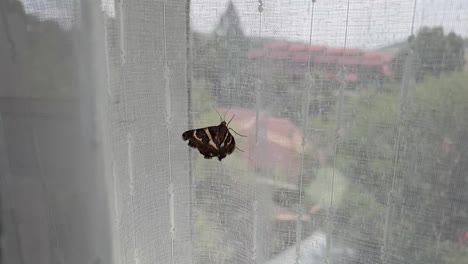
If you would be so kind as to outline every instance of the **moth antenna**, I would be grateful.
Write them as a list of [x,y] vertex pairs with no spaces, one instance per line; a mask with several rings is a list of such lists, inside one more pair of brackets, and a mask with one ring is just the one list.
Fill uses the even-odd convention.
[[225,118],[227,114],[231,108],[231,105],[226,112],[225,112],[223,120],[225,120]]
[[231,121],[232,121],[235,116],[235,113],[227,124],[228,127]]
[[236,149],[240,151],[240,152],[244,152],[244,151],[240,149],[236,146]]
[[236,134],[242,137],[248,137],[244,135],[242,135],[240,134],[233,129],[232,128],[228,128],[231,130]]
[[223,120],[220,114],[215,107],[211,104],[211,105],[216,112],[220,118],[220,122],[224,121]]

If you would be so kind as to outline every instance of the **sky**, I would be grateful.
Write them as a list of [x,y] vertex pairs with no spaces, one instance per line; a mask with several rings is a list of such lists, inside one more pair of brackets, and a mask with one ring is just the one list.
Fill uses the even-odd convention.
[[[414,5],[414,0],[362,0],[356,1],[350,0],[349,13],[347,7],[348,0],[317,0],[314,6],[313,15],[312,42],[334,46],[344,46],[346,33],[346,47],[373,48],[390,44],[405,39],[411,33]],[[232,0],[238,11],[243,29],[247,35],[271,37],[293,41],[309,42],[312,7],[312,0],[263,0],[263,11],[260,18],[257,0]],[[416,5],[415,20],[415,31],[423,25],[435,26],[442,24],[447,31],[453,30],[464,37],[468,37],[468,0],[418,0]],[[195,31],[208,32],[213,30],[226,7],[229,0],[191,0],[192,6],[192,25]],[[347,27],[346,20],[347,14],[349,15]]]
[[[241,25],[246,35],[269,37],[290,41],[296,41],[308,43],[310,37],[313,44],[324,44],[329,46],[372,49],[388,45],[406,39],[411,32],[414,18],[414,29],[415,33],[422,25],[433,26],[443,26],[446,32],[453,31],[468,38],[468,0],[416,0],[416,8],[414,8],[415,0],[349,0],[349,13],[348,10],[348,0],[317,0],[312,11],[312,0],[263,0],[263,10],[261,14],[258,10],[259,0],[232,0],[240,17]],[[213,31],[230,0],[191,0],[191,24],[194,31],[208,33]],[[56,19],[69,19],[74,0],[22,0],[25,4],[27,11]],[[112,16],[114,14],[112,0],[103,0],[104,9]],[[310,24],[312,12],[313,16],[312,36],[310,34]]]

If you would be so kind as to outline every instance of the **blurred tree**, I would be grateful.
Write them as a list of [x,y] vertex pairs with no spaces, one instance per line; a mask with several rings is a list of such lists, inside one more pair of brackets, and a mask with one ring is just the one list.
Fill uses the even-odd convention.
[[238,43],[231,43],[234,44],[238,44],[235,46],[241,45],[242,39],[244,38],[244,34],[240,24],[240,19],[234,4],[230,1],[224,14],[221,16],[220,21],[215,30],[215,34],[218,36],[223,36],[230,37],[233,41]]
[[[244,247],[253,247],[253,237],[250,229],[239,228],[253,221],[249,207],[254,199],[262,200],[262,195],[271,198],[269,193],[256,194],[257,189],[255,181],[256,176],[247,169],[247,164],[236,152],[228,159],[223,160],[223,164],[215,167],[211,164],[206,163],[202,157],[198,156],[194,164],[195,186],[195,214],[196,218],[195,231],[195,253],[196,263],[204,264],[217,263],[248,263],[252,257],[243,250]],[[215,114],[209,118],[216,120]],[[262,207],[269,207],[265,203]],[[238,240],[243,241],[241,245]]]
[[464,55],[464,42],[462,38],[451,31],[446,37],[445,50],[444,56],[442,64],[445,71],[462,71],[465,64]]
[[[364,225],[376,231],[372,239],[378,239],[370,244],[384,245],[388,257],[395,261],[412,259],[412,263],[462,263],[457,261],[466,259],[466,249],[460,249],[454,246],[463,230],[468,227],[468,206],[465,202],[468,198],[468,179],[467,175],[468,143],[468,93],[466,86],[468,75],[461,73],[452,73],[429,79],[417,85],[405,110],[401,112],[399,92],[379,94],[355,99],[355,119],[345,132],[339,147],[339,167],[351,181],[355,189],[365,190],[373,201],[373,208],[376,212],[349,218],[349,226],[342,226],[342,232],[349,232],[349,227]],[[343,215],[357,215],[356,201],[350,201],[349,205],[341,208]],[[388,227],[382,226],[382,222],[375,222],[376,216],[388,223]],[[386,229],[388,234],[385,242],[381,232]],[[359,233],[349,234],[359,237]]]
[[442,27],[437,27],[431,28],[427,27],[423,27],[416,36],[413,35],[408,38],[408,42],[397,54],[393,62],[393,67],[396,79],[401,79],[405,62],[408,55],[411,50],[415,52],[417,58],[414,64],[417,80],[421,80],[424,76],[429,75],[437,76],[443,72],[462,71],[465,63],[464,56],[464,42],[462,38],[451,31],[448,35],[445,35]]
[[251,66],[246,58],[246,54],[250,44],[250,40],[244,35],[237,10],[232,2],[229,2],[226,11],[221,17],[218,25],[211,35],[194,34],[193,42],[194,44],[194,74],[195,78],[204,78],[213,89],[216,100],[222,105],[230,105],[233,101],[240,102],[249,102],[250,100],[252,88],[255,83],[252,77],[252,73]]

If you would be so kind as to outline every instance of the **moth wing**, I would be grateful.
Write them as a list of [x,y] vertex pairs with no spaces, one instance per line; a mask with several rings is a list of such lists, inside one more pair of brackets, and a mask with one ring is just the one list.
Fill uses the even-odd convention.
[[211,131],[218,128],[215,126],[211,127],[189,130],[181,134],[184,141],[188,140],[188,145],[199,150],[199,151],[204,157],[208,159],[219,155],[219,147],[216,146],[212,138]]
[[236,143],[234,138],[231,133],[228,132],[228,134],[226,138],[226,142],[224,144],[224,148],[225,148],[228,155],[233,153],[233,152],[235,149]]
[[221,147],[220,149],[218,158],[220,161],[228,155],[232,154],[235,149],[235,140],[231,133],[230,134],[228,130],[227,133],[225,137],[225,140],[221,143]]
[[210,140],[212,140],[212,145],[219,150],[221,149],[223,141],[224,141],[226,134],[228,131],[225,125],[218,125],[220,126],[216,126],[208,127],[207,129],[211,137],[210,136]]

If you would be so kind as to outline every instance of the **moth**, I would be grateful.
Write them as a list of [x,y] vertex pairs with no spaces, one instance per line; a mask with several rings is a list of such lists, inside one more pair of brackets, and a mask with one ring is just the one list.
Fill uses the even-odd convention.
[[[234,138],[230,131],[231,130],[239,136],[246,137],[239,134],[231,128],[229,128],[229,124],[233,119],[235,114],[227,124],[224,120],[216,109],[215,110],[220,117],[221,121],[220,125],[207,127],[185,131],[182,135],[183,142],[188,140],[188,146],[195,148],[203,155],[205,159],[210,159],[214,157],[217,157],[219,161],[220,161],[228,155],[232,154],[236,148],[240,151],[236,146],[236,143]],[[228,113],[226,111],[225,115]]]

